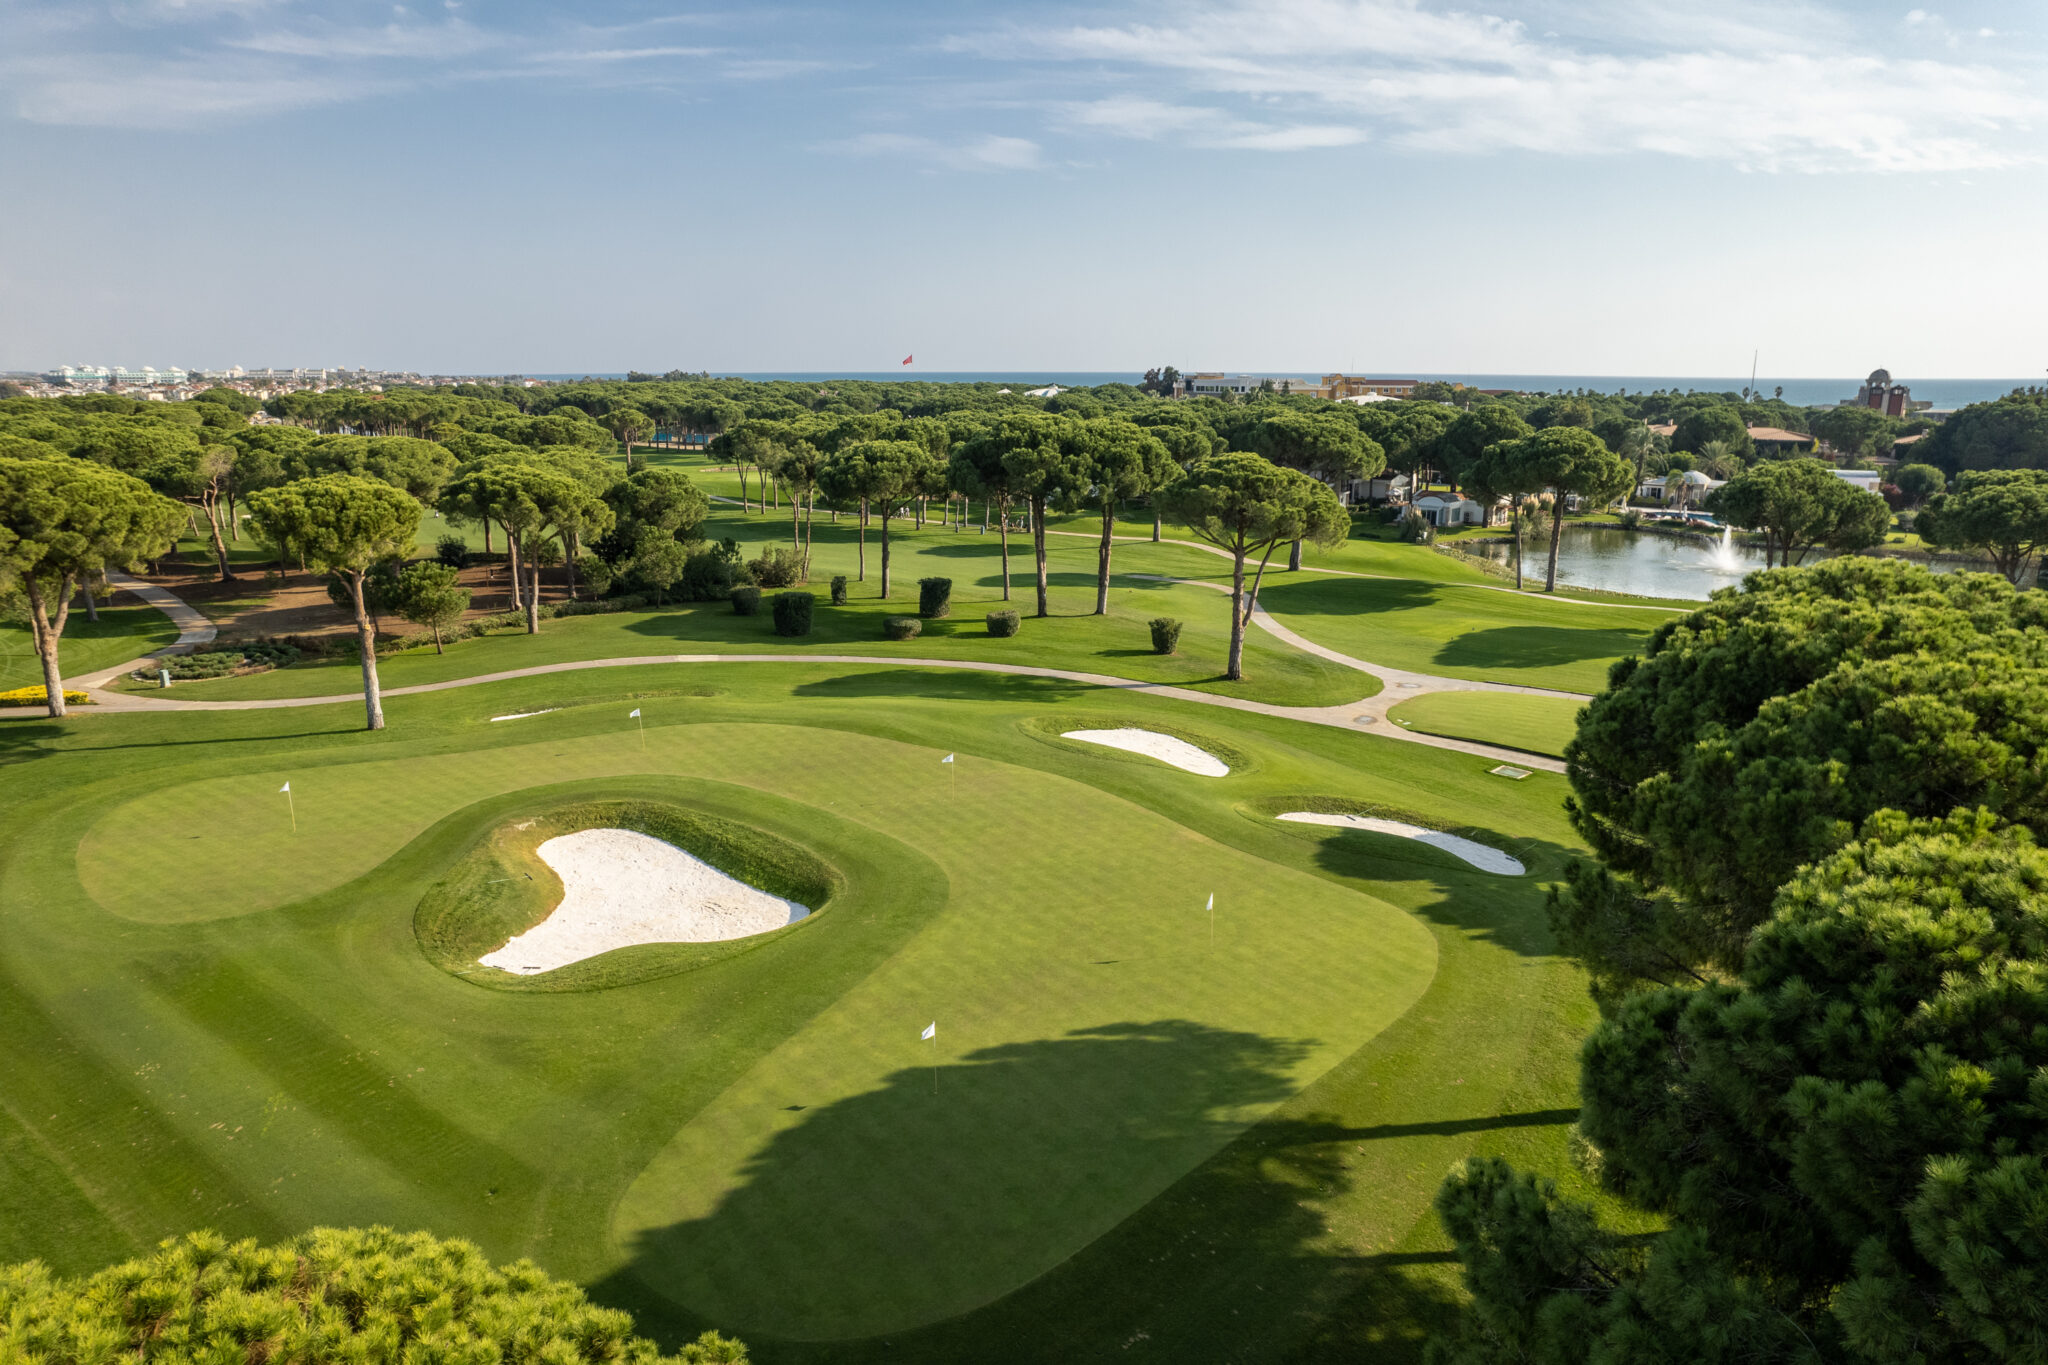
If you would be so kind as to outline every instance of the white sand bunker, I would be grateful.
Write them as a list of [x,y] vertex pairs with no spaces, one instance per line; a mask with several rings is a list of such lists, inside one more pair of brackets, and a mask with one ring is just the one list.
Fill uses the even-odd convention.
[[556,708],[548,708],[542,710],[494,716],[488,719],[492,723],[526,718],[553,713]]
[[1106,746],[1151,757],[1181,769],[1201,775],[1216,777],[1228,775],[1229,767],[1214,756],[1187,742],[1171,736],[1136,728],[1119,728],[1103,730],[1080,730],[1063,732],[1063,737]]
[[1501,875],[1520,876],[1527,870],[1520,861],[1498,850],[1472,840],[1402,822],[1359,815],[1304,812],[1289,812],[1276,817],[1284,821],[1353,828],[1408,838],[1439,848],[1482,870]]
[[643,833],[620,829],[589,829],[550,839],[539,845],[537,855],[562,878],[564,897],[546,920],[479,960],[481,964],[518,974],[538,974],[623,947],[654,943],[721,941],[761,934],[805,918],[809,909],[746,885],[679,848]]

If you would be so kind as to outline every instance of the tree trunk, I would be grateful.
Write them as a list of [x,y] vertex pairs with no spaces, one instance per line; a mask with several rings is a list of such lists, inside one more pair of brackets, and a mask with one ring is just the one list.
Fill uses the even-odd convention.
[[506,534],[506,541],[508,549],[508,568],[510,588],[510,603],[512,611],[522,610],[524,606],[521,581],[521,561],[519,553],[519,541],[507,527]]
[[87,575],[82,584],[82,596],[87,612],[89,622],[96,624],[99,620],[96,603],[96,586],[93,576]]
[[71,582],[68,575],[60,580],[57,596],[58,612],[54,625],[50,618],[48,606],[36,580],[31,577],[25,579],[24,586],[31,608],[32,636],[41,662],[46,690],[46,702],[49,718],[64,719],[67,714],[61,677],[59,642],[67,616]]
[[1030,503],[1036,576],[1037,617],[1043,618],[1049,615],[1047,565],[1044,518],[1045,513],[1044,498],[1041,494],[1032,498]]
[[1106,615],[1113,546],[1114,509],[1112,504],[1105,501],[1101,536],[1098,552],[1098,585],[1095,614]]
[[740,482],[742,495],[741,500],[743,516],[749,511],[748,490],[748,482],[745,467],[736,461],[734,468]]
[[526,602],[527,634],[539,634],[540,570],[537,556],[529,554],[528,558],[531,562],[530,573],[530,589]]
[[1515,551],[1514,558],[1516,591],[1522,591],[1524,587],[1523,570],[1525,535],[1524,519],[1520,515],[1522,508],[1521,495],[1517,494],[1514,500],[1511,511],[1515,534]]
[[811,559],[813,540],[813,530],[815,506],[815,487],[809,490],[805,499],[805,539],[803,549],[803,568],[807,580]]
[[491,541],[491,519],[485,516],[482,520],[482,525],[484,544],[482,549],[487,556],[492,552]]
[[1554,593],[1556,586],[1556,572],[1561,536],[1562,523],[1564,518],[1564,499],[1561,493],[1556,498],[1553,507],[1553,523],[1549,548],[1545,591]]
[[437,655],[445,654],[442,635],[438,622],[433,622],[431,626],[436,646]]
[[1162,515],[1155,501],[1155,513],[1152,537],[1153,543],[1160,543],[1162,539]]
[[225,582],[235,581],[229,566],[226,546],[219,523],[219,510],[216,504],[209,503],[206,508],[208,515],[211,538],[216,557],[220,581]]
[[[1001,562],[1002,588],[1002,600],[1007,601],[1011,600],[1011,583],[1007,542],[1008,524],[1007,509],[1007,500],[998,521]],[[988,508],[985,502],[985,524],[988,513]]]
[[886,600],[890,594],[890,528],[891,514],[889,504],[885,503],[879,515],[881,530],[881,554],[880,597]]
[[1292,572],[1297,572],[1301,570],[1303,545],[1302,539],[1298,538],[1291,542],[1288,570]]
[[385,728],[375,649],[375,635],[366,606],[364,588],[365,570],[348,574],[357,626],[366,713],[366,728],[375,731]]
[[1270,543],[1266,548],[1259,567],[1254,576],[1248,599],[1244,606],[1243,613],[1244,624],[1248,625],[1258,605],[1258,597],[1264,573],[1270,560],[1273,547]]
[[1245,553],[1243,546],[1235,547],[1232,587],[1232,621],[1225,679],[1232,681],[1242,681],[1242,655],[1246,614],[1244,577]]
[[862,499],[860,505],[860,514],[857,524],[857,581],[865,582],[865,552],[866,500]]

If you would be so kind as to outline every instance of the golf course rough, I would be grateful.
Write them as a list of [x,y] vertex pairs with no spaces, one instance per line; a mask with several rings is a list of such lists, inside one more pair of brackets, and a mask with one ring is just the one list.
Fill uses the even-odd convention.
[[[80,1271],[195,1224],[266,1237],[317,1224],[424,1226],[576,1278],[689,1334],[713,1323],[798,1359],[807,1340],[866,1357],[908,1332],[935,1343],[926,1358],[962,1358],[944,1334],[1063,1290],[1065,1267],[1135,1227],[1199,1216],[1199,1206],[1159,1202],[1275,1113],[1341,1114],[1340,1129],[1388,1133],[1355,1151],[1370,1199],[1329,1226],[1351,1255],[1400,1245],[1456,1155],[1538,1141],[1568,1182],[1555,1096],[1569,1093],[1569,1034],[1546,1023],[1574,980],[1544,960],[1538,880],[1505,883],[1411,842],[1243,819],[1238,803],[1328,790],[1491,839],[1535,836],[1545,877],[1570,843],[1549,777],[1499,793],[1480,760],[1251,716],[1029,679],[930,675],[886,666],[706,666],[721,695],[649,704],[643,749],[615,700],[649,695],[675,675],[657,665],[609,670],[603,702],[589,677],[558,675],[397,700],[392,729],[370,738],[331,724],[328,710],[105,717],[103,729],[19,734],[44,780],[0,796],[17,838],[0,876],[9,916],[6,1083],[25,1102],[0,1117],[76,1154],[72,1169],[22,1168],[37,1217],[0,1234],[5,1251]],[[828,883],[821,896],[720,861],[694,834],[669,840],[765,891],[824,911],[751,940],[625,948],[529,979],[455,964],[487,928],[428,915],[436,889],[529,856],[550,830],[635,827],[625,809],[671,810]],[[1035,731],[1053,713],[1063,726],[1213,737],[1250,761],[1221,783]],[[1507,1104],[1539,1116],[1501,1130],[1430,1126]],[[546,912],[521,874],[506,923]],[[1310,1262],[1266,1250],[1274,1285]],[[289,779],[298,830],[276,794]]]

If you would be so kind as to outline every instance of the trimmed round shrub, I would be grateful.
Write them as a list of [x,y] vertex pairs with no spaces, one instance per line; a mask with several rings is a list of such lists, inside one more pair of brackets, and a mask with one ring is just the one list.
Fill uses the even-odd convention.
[[1177,619],[1165,617],[1154,618],[1148,623],[1154,652],[1161,655],[1170,655],[1176,652],[1177,644],[1182,628],[1182,623]]
[[780,636],[797,637],[808,635],[811,629],[815,595],[809,592],[785,592],[777,595],[773,600],[774,631]]
[[892,616],[884,618],[883,627],[885,638],[894,641],[903,641],[913,639],[921,634],[922,621],[917,617]]
[[450,534],[439,537],[436,542],[436,558],[440,563],[459,570],[466,566],[470,553],[464,536]]
[[950,599],[952,579],[944,577],[928,577],[919,579],[919,615],[926,619],[944,618],[950,614]]
[[1020,627],[1020,613],[1013,609],[1005,609],[987,613],[986,618],[987,629],[990,636],[998,638],[1009,638],[1016,635]]
[[730,597],[735,615],[752,616],[758,614],[761,597],[760,587],[749,585],[732,588]]
[[830,581],[830,600],[832,605],[837,606],[846,605],[848,598],[848,581],[845,575],[836,575]]

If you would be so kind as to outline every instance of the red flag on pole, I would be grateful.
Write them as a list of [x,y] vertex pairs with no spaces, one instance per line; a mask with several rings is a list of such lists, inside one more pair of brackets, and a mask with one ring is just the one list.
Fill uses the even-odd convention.
[[907,355],[901,363],[904,365],[908,365],[912,363],[915,356]]

